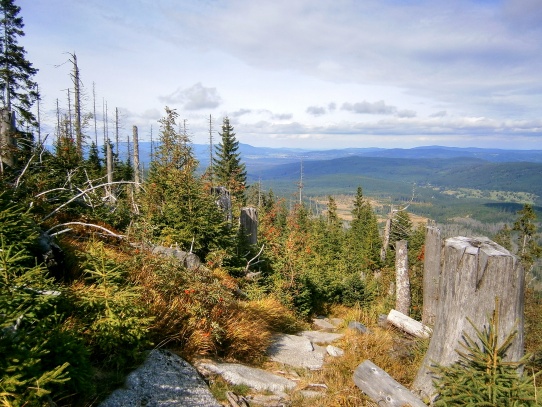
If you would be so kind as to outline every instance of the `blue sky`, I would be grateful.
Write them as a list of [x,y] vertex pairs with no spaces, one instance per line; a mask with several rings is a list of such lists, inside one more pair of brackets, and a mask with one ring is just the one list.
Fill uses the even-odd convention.
[[[120,113],[122,138],[131,133],[132,125],[138,125],[140,137],[149,140],[152,125],[155,137],[166,105],[177,110],[186,123],[194,143],[207,143],[209,114],[217,131],[225,115],[230,117],[239,141],[257,146],[315,148],[369,147],[406,148],[425,145],[466,146],[521,149],[542,149],[542,0],[465,1],[415,0],[87,0],[18,0],[27,35],[20,41],[28,53],[27,57],[39,71],[37,77],[42,95],[43,132],[54,134],[56,99],[62,110],[67,111],[66,89],[71,86],[67,51],[76,53],[86,96],[85,111],[93,112],[92,88],[95,83],[99,137],[103,138],[103,104],[106,100],[111,122],[116,107]],[[89,138],[95,138],[92,120],[86,130]]]

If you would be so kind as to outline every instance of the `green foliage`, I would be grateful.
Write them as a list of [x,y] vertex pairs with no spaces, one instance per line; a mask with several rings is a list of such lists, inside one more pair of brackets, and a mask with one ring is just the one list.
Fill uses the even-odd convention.
[[148,333],[152,318],[146,315],[146,311],[139,301],[141,296],[140,289],[126,282],[126,275],[121,265],[108,257],[102,243],[91,243],[85,254],[84,271],[85,283],[76,284],[71,289],[77,317],[81,326],[82,333],[94,357],[110,365],[121,367],[138,359],[143,351],[150,345]]
[[521,211],[517,211],[518,218],[515,222],[512,230],[518,232],[518,255],[526,271],[530,271],[535,260],[542,255],[542,247],[537,242],[536,215],[531,204],[525,204]]
[[506,353],[516,336],[518,331],[511,332],[502,343],[498,343],[498,313],[494,312],[487,326],[480,330],[473,325],[476,333],[476,340],[465,334],[464,342],[460,343],[462,350],[457,350],[459,361],[449,366],[436,366],[433,373],[438,377],[434,383],[439,396],[434,406],[492,406],[496,407],[509,406],[532,406],[539,405],[536,400],[536,391],[531,378],[526,374],[521,374],[522,368],[528,359],[528,355],[519,361],[505,362]]
[[232,247],[232,236],[225,219],[211,195],[204,190],[203,183],[195,174],[197,164],[186,136],[178,133],[176,127],[177,112],[166,108],[166,116],[161,121],[160,144],[156,149],[154,160],[144,186],[146,193],[142,195],[141,217],[137,226],[141,231],[145,230],[151,233],[142,238],[148,240],[158,240],[166,245],[177,244],[186,250],[191,250],[203,258],[210,250]]
[[222,127],[222,132],[220,133],[221,141],[216,147],[216,157],[213,158],[213,171],[219,186],[223,186],[227,188],[235,199],[239,208],[245,204],[246,200],[245,190],[246,188],[247,174],[245,164],[241,162],[240,154],[238,151],[239,143],[236,139],[233,126],[231,125],[228,117],[224,117]]
[[18,44],[18,38],[24,36],[23,26],[23,18],[19,16],[20,7],[16,5],[14,0],[2,0],[0,3],[0,13],[1,17],[0,24],[0,92],[4,95],[3,104],[10,112],[13,108],[22,120],[33,125],[37,122],[31,110],[31,108],[38,96],[36,89],[36,83],[31,79],[38,72],[26,58],[26,52],[23,47]]

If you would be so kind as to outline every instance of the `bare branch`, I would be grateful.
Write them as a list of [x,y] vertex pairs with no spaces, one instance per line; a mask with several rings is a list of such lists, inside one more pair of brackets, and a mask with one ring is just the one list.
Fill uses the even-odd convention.
[[21,173],[17,179],[15,184],[15,188],[17,189],[19,185],[21,179],[25,173],[35,156],[35,154],[33,154],[28,161],[26,165]]
[[[258,253],[258,254],[248,261],[246,266],[245,269],[245,274],[248,273],[249,269],[252,264],[253,261],[258,259],[261,255],[264,249],[265,245],[263,243],[262,246]],[[259,262],[259,261],[255,263],[254,264],[260,263]]]
[[43,221],[49,218],[61,209],[80,197],[93,190],[103,187],[105,187],[116,184],[134,184],[134,182],[132,181],[116,181],[118,182],[114,182],[106,183],[102,184],[88,188],[75,196],[58,207],[49,214],[42,219],[42,221]]
[[[81,222],[68,222],[62,224],[56,225],[51,228],[47,231],[46,230],[46,234],[48,234],[53,230],[57,228],[66,226],[75,225],[90,227],[96,228],[103,231],[112,236],[117,238],[122,239],[126,237],[125,235],[120,235],[115,233],[104,227],[98,225],[85,223]],[[63,233],[70,230],[69,228],[58,233]]]

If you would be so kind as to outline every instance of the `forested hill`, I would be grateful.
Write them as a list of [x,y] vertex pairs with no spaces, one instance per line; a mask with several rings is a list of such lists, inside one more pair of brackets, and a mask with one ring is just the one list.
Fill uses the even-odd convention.
[[[481,159],[460,157],[456,158],[440,159],[435,158],[427,159],[420,158],[416,159],[353,156],[329,160],[309,161],[303,162],[303,177],[309,179],[324,176],[348,177],[356,176],[422,185],[429,185],[454,188],[470,188],[484,190],[504,190],[516,192],[528,192],[542,197],[542,163],[518,162],[506,162],[498,163],[485,161]],[[301,164],[297,163],[279,165],[269,169],[259,171],[257,178],[264,180],[295,180],[300,178]]]

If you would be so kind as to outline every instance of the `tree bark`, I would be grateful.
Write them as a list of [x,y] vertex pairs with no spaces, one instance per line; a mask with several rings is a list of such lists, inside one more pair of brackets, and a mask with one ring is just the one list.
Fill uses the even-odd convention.
[[484,237],[475,238],[455,237],[446,240],[443,255],[444,260],[440,281],[437,315],[432,337],[428,350],[413,385],[414,389],[423,397],[435,397],[429,366],[437,364],[448,366],[458,360],[457,350],[464,334],[468,334],[472,338],[476,338],[476,334],[468,319],[480,330],[487,325],[496,303],[495,298],[498,297],[500,321],[498,335],[500,343],[516,328],[518,333],[507,353],[507,360],[518,361],[523,355],[524,273],[520,262],[504,248]]
[[256,208],[250,207],[242,207],[240,215],[240,222],[241,226],[244,230],[248,243],[252,245],[257,245],[258,223],[258,216]]
[[423,292],[423,300],[422,323],[426,325],[434,326],[437,312],[439,293],[439,284],[441,269],[441,261],[442,241],[440,231],[436,226],[427,226],[426,231],[424,257]]
[[395,265],[396,271],[396,310],[407,316],[409,315],[411,302],[410,289],[410,284],[408,272],[408,255],[407,240],[401,240],[396,242],[396,261]]
[[16,163],[15,151],[16,147],[16,141],[14,137],[14,120],[12,120],[12,113],[6,108],[2,108],[0,111],[0,173],[4,172],[4,164],[12,168]]

